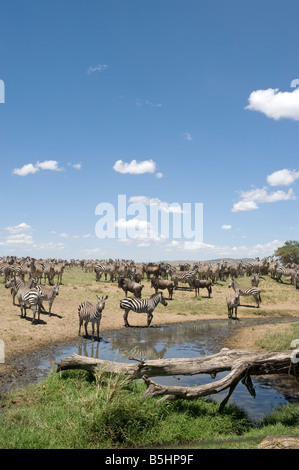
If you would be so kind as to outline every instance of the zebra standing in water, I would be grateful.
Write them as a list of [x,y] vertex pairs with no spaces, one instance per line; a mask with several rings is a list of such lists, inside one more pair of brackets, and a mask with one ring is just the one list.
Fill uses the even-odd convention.
[[147,327],[149,327],[153,317],[153,312],[160,301],[162,305],[167,306],[167,302],[163,296],[163,292],[159,292],[151,296],[150,299],[140,299],[128,297],[120,301],[120,308],[125,310],[124,316],[125,328],[130,326],[127,319],[128,317],[128,313],[131,311],[138,313],[147,313]]
[[28,303],[33,313],[32,324],[36,323],[35,322],[36,313],[38,310],[38,322],[40,319],[40,315],[41,299],[40,292],[35,288],[31,288],[26,286],[26,285],[22,279],[17,277],[8,281],[5,285],[6,288],[16,288],[16,293],[21,311],[21,318],[26,317],[26,310]]
[[102,317],[102,312],[105,307],[105,301],[108,297],[108,296],[100,298],[97,294],[97,297],[99,300],[97,304],[95,305],[87,301],[82,302],[78,307],[79,323],[79,328],[78,335],[80,336],[82,325],[84,321],[85,333],[88,337],[87,326],[90,321],[92,324],[92,340],[94,340],[94,335],[95,323],[97,326],[97,337],[99,341],[99,332],[100,324]]
[[259,305],[261,301],[260,291],[261,290],[256,287],[251,287],[243,289],[239,286],[239,285],[234,279],[230,279],[230,283],[228,287],[232,287],[237,294],[238,291],[240,296],[253,296],[255,300],[257,305],[256,307],[259,308]]

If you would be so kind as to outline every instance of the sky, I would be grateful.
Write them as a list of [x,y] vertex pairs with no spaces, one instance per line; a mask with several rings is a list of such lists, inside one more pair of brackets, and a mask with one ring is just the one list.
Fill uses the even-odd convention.
[[299,176],[299,98],[298,27],[299,5],[296,0],[262,0],[104,0],[12,0],[1,4],[0,27],[0,256],[74,259],[131,259],[135,261],[196,260],[269,256],[287,240],[298,240],[299,216],[298,198]]

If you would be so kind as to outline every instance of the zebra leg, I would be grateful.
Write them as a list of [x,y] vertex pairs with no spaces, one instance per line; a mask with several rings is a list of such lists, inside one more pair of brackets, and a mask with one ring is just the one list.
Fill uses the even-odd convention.
[[81,329],[83,322],[83,321],[80,317],[79,320],[79,325],[78,336],[82,335],[81,334]]
[[100,327],[100,322],[97,322],[97,336],[98,342],[100,339],[99,331]]
[[31,307],[31,308],[33,316],[32,317],[32,324],[35,324],[36,320],[36,308],[33,304]]
[[150,312],[148,312],[147,315],[147,327],[149,327],[151,323],[153,316],[154,315]]
[[88,333],[87,329],[88,321],[85,321],[84,325],[85,329],[85,333],[86,337],[88,337]]
[[127,319],[128,317],[129,310],[125,310],[124,317],[125,327],[129,327],[130,326]]
[[96,323],[92,322],[92,341],[94,341],[94,336],[95,324]]

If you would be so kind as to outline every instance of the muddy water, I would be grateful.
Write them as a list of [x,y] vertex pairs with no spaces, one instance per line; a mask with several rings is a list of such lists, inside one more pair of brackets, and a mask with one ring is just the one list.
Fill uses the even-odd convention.
[[[24,374],[23,378],[27,377],[27,382],[39,381],[50,372],[61,358],[70,356],[74,353],[91,357],[120,362],[130,362],[129,357],[150,359],[184,357],[194,357],[217,353],[222,347],[223,340],[240,327],[265,323],[296,321],[296,319],[275,319],[244,319],[240,321],[226,320],[214,320],[147,328],[132,328],[103,332],[100,341],[93,341],[81,338],[74,344],[58,345],[46,350],[36,358],[30,358],[30,363],[24,363],[24,369],[28,372],[31,368],[34,377]],[[253,377],[253,382],[256,392],[256,398],[250,396],[245,386],[239,383],[229,401],[234,403],[245,410],[251,418],[258,420],[263,416],[289,402],[299,402],[299,387],[292,378],[268,377]],[[188,386],[204,384],[213,380],[209,375],[202,374],[194,376],[156,377],[151,379],[162,384]],[[218,401],[224,399],[226,392],[210,397]],[[217,374],[216,381],[224,376],[227,372]],[[13,384],[17,386],[17,377]]]

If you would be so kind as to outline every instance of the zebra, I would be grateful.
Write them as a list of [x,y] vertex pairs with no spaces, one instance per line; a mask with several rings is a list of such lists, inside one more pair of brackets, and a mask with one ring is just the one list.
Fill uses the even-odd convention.
[[87,301],[81,303],[78,308],[79,324],[79,328],[78,335],[80,336],[81,332],[81,328],[84,321],[85,335],[88,336],[87,326],[90,321],[92,324],[92,340],[94,340],[94,335],[95,323],[97,326],[97,338],[99,341],[99,332],[100,324],[102,317],[102,312],[105,307],[105,302],[108,296],[100,298],[97,294],[98,301],[96,305],[94,305]]
[[192,288],[192,283],[193,281],[196,277],[196,270],[192,270],[194,271],[189,271],[184,273],[181,277],[180,281],[189,285],[189,289],[191,292]]
[[240,301],[240,291],[238,290],[236,290],[235,295],[231,296],[232,295],[228,295],[226,298],[226,300],[228,311],[228,318],[233,318],[233,316],[234,310],[235,312],[235,316],[234,318],[237,319],[237,311]]
[[[51,309],[54,301],[57,295],[59,295],[59,286],[57,283],[50,287],[48,287],[41,285],[36,285],[36,288],[40,293],[41,302],[46,301],[48,301],[49,305],[49,316],[51,316]],[[45,310],[42,303],[41,304],[41,309],[45,311]]]
[[163,292],[158,292],[157,294],[153,294],[149,299],[139,299],[128,297],[120,301],[120,308],[125,309],[124,317],[125,327],[130,327],[127,318],[128,318],[128,314],[131,310],[137,313],[147,313],[147,327],[149,327],[153,317],[153,312],[160,301],[162,305],[167,306],[167,302],[163,296]]
[[238,291],[240,296],[248,296],[252,295],[253,296],[255,300],[257,305],[256,308],[259,308],[259,305],[261,301],[260,291],[261,290],[256,287],[251,287],[243,289],[239,286],[239,285],[234,279],[230,279],[230,284],[228,285],[229,289],[231,286],[237,294]]
[[281,266],[278,266],[276,269],[276,281],[279,282],[283,283],[282,278],[282,276],[289,277],[290,277],[290,283],[293,285],[296,274],[296,270],[294,269],[289,268]]
[[21,318],[26,317],[26,310],[28,303],[33,313],[32,324],[35,324],[36,320],[36,311],[38,311],[38,321],[40,320],[40,316],[41,302],[40,292],[35,288],[27,287],[23,280],[17,276],[6,282],[5,287],[8,288],[16,288],[16,293],[21,311]]

